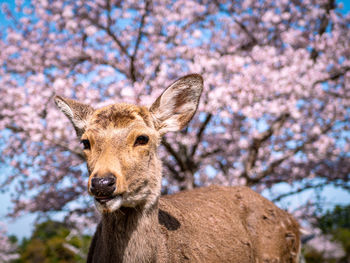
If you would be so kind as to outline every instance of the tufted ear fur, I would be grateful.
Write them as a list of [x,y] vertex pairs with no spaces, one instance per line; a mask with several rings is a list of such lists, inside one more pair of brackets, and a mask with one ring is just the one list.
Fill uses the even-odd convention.
[[76,131],[78,137],[80,138],[83,133],[84,133],[89,116],[93,113],[94,109],[90,106],[76,101],[71,99],[64,98],[60,96],[55,96],[54,100],[57,106],[69,119],[72,123]]
[[192,74],[183,77],[177,80],[164,91],[150,107],[150,111],[153,117],[156,128],[159,132],[162,135],[169,131],[178,131],[185,127],[192,118],[196,111],[199,103],[199,99],[203,88],[203,80],[201,76],[197,74]]

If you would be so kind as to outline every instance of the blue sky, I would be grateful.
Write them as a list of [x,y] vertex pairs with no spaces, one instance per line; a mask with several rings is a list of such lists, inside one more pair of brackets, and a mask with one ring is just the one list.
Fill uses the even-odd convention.
[[[11,204],[10,199],[11,201],[10,193],[6,193],[4,194],[0,194],[1,205],[0,210],[0,221],[5,221],[8,225],[8,233],[13,234],[20,238],[31,236],[30,235],[33,229],[33,223],[36,216],[34,215],[26,215],[14,221],[11,219],[5,217]],[[324,188],[322,196],[326,199],[327,206],[331,207],[335,204],[348,204],[350,201],[350,194],[343,190],[329,186]],[[314,194],[311,190],[305,192],[302,194],[288,198],[279,203],[279,206],[283,208],[296,207],[300,204],[305,203],[305,200],[314,199]],[[346,0],[336,1],[339,3],[343,3],[344,7],[342,11],[344,13],[350,12],[350,1]],[[282,192],[290,190],[288,184],[280,184],[274,188]],[[5,18],[0,14],[0,27],[6,27],[8,24]],[[9,168],[0,165],[0,174],[5,175]],[[11,9],[14,7],[14,1],[8,1],[0,0],[0,5],[3,3],[8,3]],[[264,193],[265,196],[270,197],[266,190]]]

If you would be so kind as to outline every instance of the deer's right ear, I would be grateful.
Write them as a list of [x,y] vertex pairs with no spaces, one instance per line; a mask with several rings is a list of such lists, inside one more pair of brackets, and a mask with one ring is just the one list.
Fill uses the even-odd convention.
[[180,78],[167,88],[157,99],[150,108],[150,112],[153,117],[156,128],[159,132],[162,135],[169,131],[178,131],[185,127],[195,113],[198,106],[203,87],[203,80],[201,76],[197,74],[192,74]]
[[66,115],[73,125],[76,131],[78,137],[82,137],[81,136],[84,132],[86,127],[88,118],[90,117],[94,110],[92,107],[86,104],[81,103],[71,99],[64,98],[60,96],[56,96],[55,95],[54,100],[58,108]]

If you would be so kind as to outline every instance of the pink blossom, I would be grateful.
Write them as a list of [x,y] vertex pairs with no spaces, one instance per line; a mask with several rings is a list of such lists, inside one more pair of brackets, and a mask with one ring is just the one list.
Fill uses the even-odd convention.
[[0,261],[5,263],[7,262],[11,262],[19,257],[19,256],[16,252],[16,246],[10,242],[10,241],[6,234],[6,225],[2,222],[0,222]]
[[[349,15],[342,15],[337,8],[328,12],[314,1],[237,1],[153,1],[146,11],[145,2],[133,1],[111,2],[111,9],[107,8],[105,1],[81,1],[45,0],[22,6],[25,12],[19,16],[11,14],[10,8],[3,4],[4,13],[15,27],[8,28],[0,41],[0,128],[5,131],[1,133],[1,157],[5,164],[13,167],[11,174],[3,175],[2,179],[17,189],[13,215],[31,211],[61,211],[86,194],[86,170],[82,170],[83,164],[82,151],[69,122],[55,107],[51,97],[57,94],[91,104],[95,107],[117,102],[137,103],[148,106],[178,77],[193,72],[203,74],[205,87],[198,110],[188,129],[178,134],[168,134],[165,138],[174,151],[161,147],[159,154],[164,164],[164,192],[182,189],[191,183],[195,187],[217,182],[228,185],[247,184],[260,191],[282,182],[297,182],[305,186],[313,176],[331,182],[340,182],[348,187],[349,155],[348,143],[350,92],[347,84],[350,80],[350,47]],[[194,163],[192,170],[184,172],[185,163]],[[320,27],[327,22],[326,30]],[[27,189],[37,189],[34,193]]]

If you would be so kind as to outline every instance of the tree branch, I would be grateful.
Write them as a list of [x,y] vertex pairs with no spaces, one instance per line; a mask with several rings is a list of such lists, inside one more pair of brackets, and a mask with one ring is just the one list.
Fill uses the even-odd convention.
[[74,154],[82,160],[85,161],[85,157],[83,153],[84,152],[73,150],[75,149],[72,149],[68,146],[56,141],[54,142],[50,142],[52,143],[60,148],[62,148],[62,149],[70,152]]
[[312,85],[312,89],[313,88],[317,85],[328,81],[333,81],[338,79],[343,76],[349,71],[350,71],[350,66],[347,66],[343,68],[338,72],[330,74],[330,76],[326,78],[315,81]]
[[278,130],[279,130],[289,116],[290,116],[289,113],[282,113],[271,125],[269,129],[264,132],[260,133],[259,137],[253,139],[253,140],[248,150],[248,156],[244,164],[245,169],[244,170],[240,176],[246,178],[249,182],[251,179],[249,175],[249,174],[255,165],[261,145],[266,141]]
[[205,130],[213,115],[210,113],[208,113],[204,121],[198,131],[196,135],[196,143],[193,145],[190,155],[191,159],[195,154],[199,144],[201,141],[204,131]]
[[277,197],[273,199],[272,198],[272,202],[277,202],[289,196],[297,194],[309,189],[315,188],[322,187],[326,185],[328,185],[328,183],[319,183],[321,184],[313,185],[307,185],[294,191],[289,192],[284,194],[281,194]]
[[181,171],[186,171],[185,166],[183,161],[179,154],[173,149],[171,145],[167,142],[165,137],[163,137],[161,142],[162,144],[165,148],[175,159],[177,163],[180,167]]
[[163,163],[172,174],[175,179],[181,181],[185,180],[184,179],[183,175],[182,177],[181,175],[174,167],[174,165],[169,162],[165,160],[163,160]]
[[[250,184],[254,184],[259,182],[264,178],[272,174],[278,166],[280,166],[283,162],[287,160],[293,156],[297,153],[305,149],[306,146],[311,144],[315,142],[319,139],[320,135],[316,135],[311,137],[300,145],[291,151],[290,151],[284,156],[272,162],[268,168],[263,171],[260,175],[254,178],[249,177],[247,178],[249,183]],[[320,134],[324,134],[328,132],[332,127],[335,120],[335,117],[332,122],[325,126],[324,130],[323,128]]]
[[96,20],[98,19],[93,19],[88,15],[87,14],[83,17],[92,23],[94,25],[107,33],[107,35],[111,37],[114,42],[115,42],[122,52],[123,53],[129,58],[131,57],[126,48],[119,39],[112,31],[111,28],[112,24],[111,13],[110,15],[111,9],[110,3],[108,0],[107,5],[107,26],[105,26],[101,24]]
[[[54,145],[58,147],[64,149],[62,150],[68,151],[74,154],[82,160],[85,160],[85,157],[83,153],[79,151],[74,150],[70,148],[68,146],[56,141],[52,141],[45,139]],[[16,133],[26,133],[28,137],[30,135],[22,128],[11,125],[6,126],[6,128]]]
[[[328,18],[330,11],[336,8],[335,0],[329,0],[328,2],[323,5],[323,7],[325,10],[326,14],[324,14],[320,20],[320,26],[318,30],[318,35],[322,35],[325,33],[329,23],[329,18]],[[318,56],[319,56],[319,52],[314,48],[312,48],[310,58],[315,62]]]
[[138,30],[138,34],[133,52],[133,53],[130,58],[130,73],[131,79],[133,83],[136,82],[137,79],[135,67],[135,60],[137,56],[137,53],[139,49],[139,45],[140,45],[143,34],[143,31],[142,33],[145,24],[145,20],[147,16],[149,13],[149,7],[151,2],[148,0],[146,0],[145,3],[145,9],[144,13],[141,18],[140,23]]
[[297,190],[282,194],[281,194],[277,197],[271,200],[273,202],[277,202],[289,196],[294,195],[300,193],[309,189],[320,188],[324,187],[325,186],[329,186],[330,184],[336,187],[340,187],[347,190],[350,190],[347,186],[341,183],[325,181],[325,182],[320,183],[315,185],[310,184],[306,184],[305,186],[298,189]]
[[217,148],[213,150],[212,151],[203,153],[200,155],[200,159],[206,158],[210,156],[218,153],[223,151],[223,149],[221,148]]
[[249,38],[251,40],[247,43],[246,43],[239,48],[242,50],[248,50],[255,46],[255,45],[259,43],[257,39],[252,33],[243,23],[236,19],[232,5],[229,11],[223,8],[223,4],[222,6],[217,0],[214,0],[215,4],[220,11],[221,12],[225,13],[233,18],[233,20],[242,30]]

